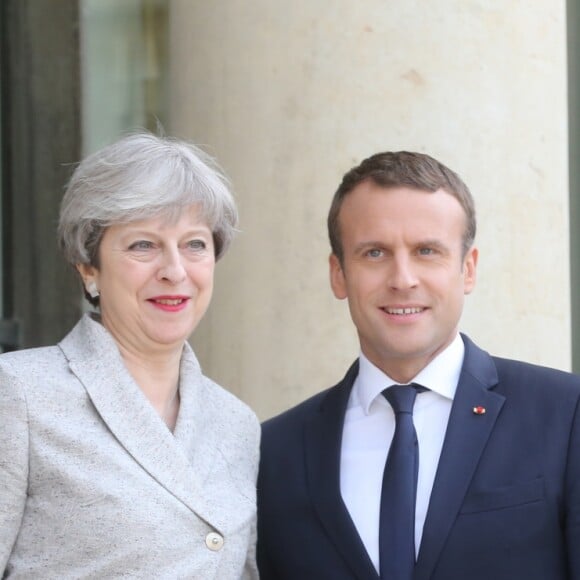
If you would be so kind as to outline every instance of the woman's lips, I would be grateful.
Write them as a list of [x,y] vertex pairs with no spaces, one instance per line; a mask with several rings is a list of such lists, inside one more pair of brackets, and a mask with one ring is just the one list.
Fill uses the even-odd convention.
[[187,304],[189,298],[185,296],[161,296],[157,297],[151,298],[148,301],[158,308],[165,311],[179,311],[183,309]]

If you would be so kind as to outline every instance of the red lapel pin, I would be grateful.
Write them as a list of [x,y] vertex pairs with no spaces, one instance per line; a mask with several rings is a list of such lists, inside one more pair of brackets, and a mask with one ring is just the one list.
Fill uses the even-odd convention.
[[473,413],[477,415],[482,415],[486,413],[486,411],[485,407],[481,406],[476,406],[474,407],[473,408]]

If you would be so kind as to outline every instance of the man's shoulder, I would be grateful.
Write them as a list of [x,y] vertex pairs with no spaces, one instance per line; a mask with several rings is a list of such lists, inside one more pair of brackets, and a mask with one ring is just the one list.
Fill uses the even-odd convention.
[[463,362],[472,368],[474,361],[477,365],[488,364],[484,361],[491,361],[497,372],[500,381],[513,380],[520,382],[522,378],[531,379],[537,382],[553,381],[574,386],[580,386],[580,375],[571,372],[556,368],[538,364],[533,362],[509,358],[489,353],[478,345],[466,335],[462,333],[462,337],[466,348],[466,361]]
[[280,434],[286,431],[295,433],[299,427],[306,422],[316,418],[319,414],[330,410],[330,413],[338,413],[344,411],[352,385],[358,373],[358,359],[348,370],[344,378],[335,385],[312,396],[283,412],[265,421],[262,425],[263,434]]
[[318,413],[325,398],[333,389],[337,389],[338,384],[314,395],[273,417],[263,422],[262,427],[264,431],[269,431],[291,427],[299,423],[303,423],[305,419],[312,417]]
[[559,369],[519,360],[505,358],[497,356],[491,356],[497,369],[500,384],[519,384],[530,389],[534,387],[541,388],[549,388],[553,395],[558,389],[562,389],[580,394],[580,375]]

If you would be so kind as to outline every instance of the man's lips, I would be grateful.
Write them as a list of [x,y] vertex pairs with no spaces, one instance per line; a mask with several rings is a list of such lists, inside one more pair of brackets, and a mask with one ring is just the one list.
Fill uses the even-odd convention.
[[381,307],[381,311],[382,310],[388,314],[393,315],[403,316],[408,315],[419,314],[427,309],[425,307],[415,306],[397,306],[395,307]]

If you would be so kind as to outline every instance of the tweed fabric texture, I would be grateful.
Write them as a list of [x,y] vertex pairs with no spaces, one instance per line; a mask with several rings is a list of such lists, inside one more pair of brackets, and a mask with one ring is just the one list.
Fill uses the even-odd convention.
[[[184,344],[180,370],[181,405],[174,433],[170,432],[127,371],[112,336],[88,313],[59,345],[0,355],[0,569],[7,578],[137,578],[231,580],[258,578],[254,558],[256,536],[255,483],[257,474],[259,425],[254,413],[235,397],[204,376],[189,344]],[[224,538],[223,548],[213,551],[206,546],[206,536],[213,531]]]

